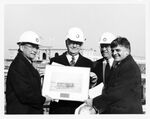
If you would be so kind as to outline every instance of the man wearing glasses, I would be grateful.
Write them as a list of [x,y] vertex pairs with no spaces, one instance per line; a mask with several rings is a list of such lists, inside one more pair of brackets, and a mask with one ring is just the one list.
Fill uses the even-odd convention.
[[43,97],[41,93],[41,81],[40,76],[38,72],[34,67],[32,64],[33,60],[35,57],[38,51],[40,43],[40,38],[35,32],[31,31],[27,31],[22,34],[18,42],[17,43],[19,46],[18,53],[17,55],[11,64],[8,73],[6,83],[6,114],[42,114],[43,112],[43,105],[44,103],[48,103],[52,100],[51,98],[47,96]]
[[[54,62],[57,63],[67,66],[71,66],[86,67],[92,68],[92,61],[89,59],[85,57],[80,54],[80,49],[81,51],[82,46],[86,39],[85,38],[83,33],[81,29],[76,27],[72,27],[74,28],[69,29],[68,34],[67,32],[65,43],[66,43],[67,51],[61,55],[57,57],[55,57],[50,60],[50,64]],[[59,100],[59,102],[52,102],[50,105],[50,114],[74,114],[76,108],[82,104],[84,102],[72,101],[67,101]],[[97,76],[92,72],[91,71],[91,75],[90,88],[91,88],[95,86],[97,81]]]

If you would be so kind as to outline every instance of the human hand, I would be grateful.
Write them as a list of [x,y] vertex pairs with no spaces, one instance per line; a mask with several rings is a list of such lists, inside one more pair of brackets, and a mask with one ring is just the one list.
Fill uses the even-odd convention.
[[91,88],[94,87],[97,83],[98,78],[96,74],[94,72],[90,72],[90,80]]
[[53,99],[47,95],[45,95],[46,100],[45,101],[44,105],[49,105],[50,103]]
[[92,107],[93,103],[93,99],[88,99],[84,101],[86,102],[85,103],[90,106]]

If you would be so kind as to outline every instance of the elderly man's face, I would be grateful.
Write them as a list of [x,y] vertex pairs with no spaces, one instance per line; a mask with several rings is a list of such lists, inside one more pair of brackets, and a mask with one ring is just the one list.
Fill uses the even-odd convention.
[[38,51],[39,47],[38,45],[29,44],[25,44],[21,46],[22,51],[26,57],[27,57],[31,60],[33,60],[35,58]]
[[77,42],[69,40],[66,40],[66,46],[69,54],[74,55],[80,54],[79,53],[79,52],[81,49],[83,43],[81,42]]
[[128,49],[123,46],[119,45],[116,47],[112,48],[112,55],[115,61],[121,61],[126,58],[129,54],[129,49]]
[[102,56],[106,59],[110,59],[112,56],[112,54],[110,44],[100,44],[100,51]]

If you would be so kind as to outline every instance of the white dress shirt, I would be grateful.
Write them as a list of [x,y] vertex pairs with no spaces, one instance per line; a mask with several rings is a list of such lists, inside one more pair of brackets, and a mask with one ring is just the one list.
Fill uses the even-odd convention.
[[[66,58],[67,56],[68,62],[71,62],[72,58],[72,55],[71,55],[67,53]],[[78,54],[74,56],[75,60],[75,64],[76,63],[79,57],[79,54]]]

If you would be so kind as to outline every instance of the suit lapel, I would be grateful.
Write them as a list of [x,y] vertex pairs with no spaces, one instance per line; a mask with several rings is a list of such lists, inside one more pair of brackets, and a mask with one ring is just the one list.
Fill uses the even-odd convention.
[[41,82],[40,80],[40,76],[39,73],[29,61],[24,57],[22,53],[20,53],[19,56],[25,63],[31,70],[30,70],[33,76],[37,78],[35,79],[39,79],[37,80]]
[[62,59],[62,64],[68,66],[70,66],[70,64],[66,56],[67,52],[65,52],[62,56],[61,61]]

